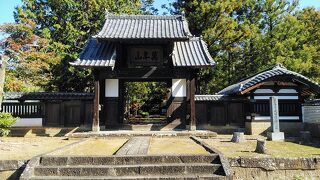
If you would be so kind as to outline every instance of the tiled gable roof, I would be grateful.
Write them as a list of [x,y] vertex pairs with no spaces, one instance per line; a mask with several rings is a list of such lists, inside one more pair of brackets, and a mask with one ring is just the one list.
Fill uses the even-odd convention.
[[174,42],[173,56],[172,57],[173,65],[178,67],[185,66],[199,67],[208,66],[213,66],[215,63],[208,51],[206,43],[200,38],[190,38],[190,40],[186,41],[178,41]]
[[195,95],[195,101],[242,101],[246,100],[246,98],[240,97],[234,97],[226,95]]
[[92,100],[94,96],[94,94],[92,93],[81,93],[63,92],[8,92],[4,93],[4,100],[73,100],[81,100],[79,99]]
[[[174,42],[174,45],[172,57],[172,62],[174,67],[202,67],[213,66],[215,63],[208,52],[207,47],[204,41],[199,38],[189,38],[191,40]],[[75,66],[92,67],[114,67],[116,59],[116,52],[115,45],[111,42],[103,40],[99,41],[95,38],[90,39],[80,57],[76,61],[70,64]]]
[[291,71],[287,69],[283,66],[279,64],[278,64],[273,67],[257,74],[242,81],[235,84],[229,86],[220,91],[218,94],[223,94],[227,95],[234,94],[242,94],[243,91],[251,87],[260,83],[268,80],[273,77],[279,76],[283,76],[287,75],[293,78],[295,78],[309,85],[313,90],[314,91],[320,93],[320,86],[306,77],[298,73]]
[[71,65],[77,66],[90,67],[113,67],[115,66],[116,56],[116,50],[115,45],[111,42],[103,41],[99,42],[96,38],[91,38],[88,42],[86,46],[80,56],[76,61],[71,63]]
[[95,37],[109,40],[116,39],[170,39],[187,39],[191,34],[184,16],[180,15],[170,16],[141,15],[114,15],[108,14],[104,25],[102,29]]

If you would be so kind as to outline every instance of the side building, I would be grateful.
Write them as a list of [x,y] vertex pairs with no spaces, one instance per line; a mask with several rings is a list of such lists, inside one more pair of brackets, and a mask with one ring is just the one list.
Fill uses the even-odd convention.
[[[269,98],[272,96],[278,97],[279,101],[280,130],[293,135],[303,129],[303,120],[302,105],[313,95],[320,94],[320,86],[306,77],[296,72],[291,71],[279,64],[229,86],[220,91],[217,95],[196,95],[196,106],[198,122],[203,122],[201,126],[205,128],[214,128],[214,126],[227,126],[237,128],[245,128],[246,132],[250,134],[262,134],[268,131],[271,125],[270,116]],[[205,112],[201,112],[201,110],[206,109]]]

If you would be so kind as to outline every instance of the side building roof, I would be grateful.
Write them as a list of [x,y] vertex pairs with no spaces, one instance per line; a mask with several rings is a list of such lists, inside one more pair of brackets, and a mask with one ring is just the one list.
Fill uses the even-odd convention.
[[109,40],[132,39],[173,39],[178,40],[187,39],[191,34],[189,30],[187,22],[183,15],[166,16],[144,15],[117,15],[107,14],[106,17],[105,23],[102,30],[94,37]]
[[210,95],[206,94],[208,95],[195,95],[195,101],[200,102],[208,102],[206,101],[212,102],[217,101],[221,101],[225,102],[226,101],[246,101],[247,99],[243,97],[235,96],[221,95],[213,94],[215,95]]
[[299,83],[304,85],[308,87],[304,90],[304,93],[308,94],[313,93],[320,93],[320,87],[317,83],[312,81],[306,77],[296,72],[291,71],[287,69],[283,66],[279,64],[276,65],[255,75],[245,79],[237,83],[231,85],[218,92],[218,94],[230,95],[241,94],[245,94],[248,90],[255,89],[255,86],[257,86],[261,83],[271,80],[278,77],[284,77],[289,78],[291,82]]

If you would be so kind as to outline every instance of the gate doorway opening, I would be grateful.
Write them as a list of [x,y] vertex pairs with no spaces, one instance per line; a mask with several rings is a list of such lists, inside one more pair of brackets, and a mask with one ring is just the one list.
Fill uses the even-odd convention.
[[124,100],[123,123],[133,125],[140,125],[153,124],[164,125],[168,123],[167,112],[168,106],[169,106],[167,102],[170,96],[170,84],[165,81],[157,81],[141,82],[137,81],[133,82],[124,82]]

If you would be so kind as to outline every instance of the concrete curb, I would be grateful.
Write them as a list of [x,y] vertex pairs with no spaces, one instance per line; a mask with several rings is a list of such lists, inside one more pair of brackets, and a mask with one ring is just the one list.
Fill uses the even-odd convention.
[[228,160],[220,151],[215,148],[214,148],[210,146],[206,143],[202,141],[200,140],[202,139],[193,136],[191,137],[189,137],[193,140],[198,144],[199,144],[204,147],[207,151],[211,153],[215,153],[219,155],[220,161],[224,170],[226,177],[231,180],[233,179],[233,173]]
[[26,160],[0,160],[0,171],[5,171],[16,170],[24,166],[25,166],[28,161]]

